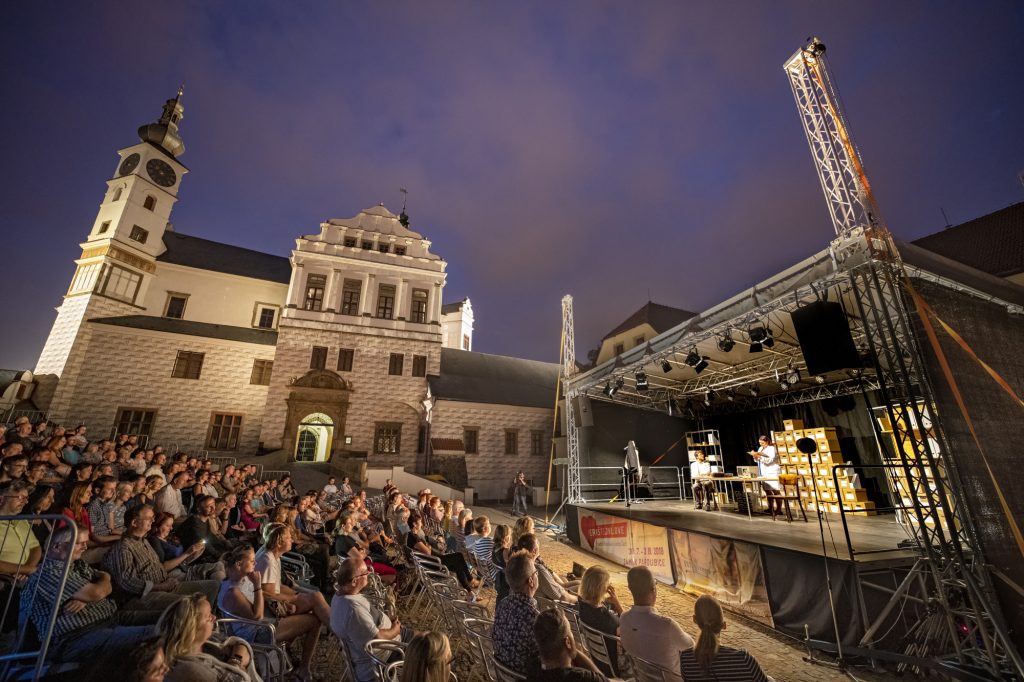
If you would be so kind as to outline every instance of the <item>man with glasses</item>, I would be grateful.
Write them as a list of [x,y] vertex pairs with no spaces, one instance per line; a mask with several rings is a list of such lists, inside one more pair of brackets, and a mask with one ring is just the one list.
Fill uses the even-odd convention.
[[[36,570],[42,555],[40,546],[28,520],[5,520],[0,522],[0,572],[14,577],[16,583],[21,583]],[[0,484],[0,495],[3,499],[0,503],[0,516],[14,516],[19,515],[29,500],[30,483],[20,480],[12,480]]]
[[402,625],[397,618],[393,619],[370,603],[361,593],[367,585],[369,570],[366,564],[356,557],[350,557],[341,563],[335,573],[335,595],[332,599],[330,611],[330,627],[335,636],[346,644],[357,682],[375,682],[374,663],[365,650],[366,643],[373,639],[383,639],[409,642],[415,634],[411,628]]
[[492,633],[494,658],[504,666],[526,676],[539,670],[539,654],[533,630],[539,612],[534,597],[538,587],[538,572],[530,553],[522,552],[513,555],[508,561],[505,570],[506,579],[510,588],[510,594],[500,602],[496,608]]

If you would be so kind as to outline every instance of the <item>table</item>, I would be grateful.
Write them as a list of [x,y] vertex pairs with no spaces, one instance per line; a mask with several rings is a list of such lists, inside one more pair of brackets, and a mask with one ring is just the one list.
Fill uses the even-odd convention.
[[[720,476],[706,477],[715,484],[716,493],[720,491],[725,493],[729,499],[735,500],[732,484],[739,483],[758,483],[766,481],[773,481],[777,482],[778,478],[764,477],[744,477],[732,475],[734,476]],[[751,505],[747,504],[747,508],[748,520],[752,520]],[[745,488],[743,492],[747,492]]]

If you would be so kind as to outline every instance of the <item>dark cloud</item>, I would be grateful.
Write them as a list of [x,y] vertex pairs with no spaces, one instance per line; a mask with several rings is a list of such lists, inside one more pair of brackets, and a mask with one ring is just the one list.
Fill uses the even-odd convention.
[[0,366],[33,366],[115,160],[114,149],[133,143],[135,127],[151,119],[179,82],[186,81],[184,135],[190,172],[172,218],[179,231],[283,254],[323,219],[348,215],[381,201],[397,210],[400,186],[408,187],[412,220],[449,262],[448,299],[471,296],[477,313],[477,350],[556,360],[562,294],[576,296],[578,355],[648,299],[699,311],[823,247],[832,232],[781,65],[812,31],[825,40],[856,136],[888,222],[897,234],[909,239],[942,227],[941,207],[956,223],[1024,198],[1015,174],[1024,166],[1022,60],[1013,49],[1024,27],[1024,5],[991,1],[961,4],[863,2],[855,4],[618,2],[596,1],[555,3],[183,3],[133,7],[67,4],[59,11],[25,2],[7,13],[1,46],[5,105],[0,112],[8,172],[0,188],[0,223],[10,255],[3,274],[23,295],[6,297],[7,318],[17,323],[0,348]]

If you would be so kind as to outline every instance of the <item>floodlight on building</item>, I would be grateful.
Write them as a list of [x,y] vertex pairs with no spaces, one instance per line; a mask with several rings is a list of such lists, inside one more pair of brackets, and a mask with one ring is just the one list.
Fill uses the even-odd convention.
[[719,338],[717,344],[720,351],[724,353],[728,353],[735,347],[735,341],[731,337],[731,332],[727,331],[724,335]]
[[649,388],[649,384],[646,373],[641,368],[635,372],[635,387],[638,392],[646,392]]
[[699,374],[708,367],[707,357],[701,356],[697,350],[696,346],[693,346],[687,355],[685,361],[687,365],[693,367],[696,373]]
[[671,363],[667,359],[663,359],[661,365],[661,367],[664,373],[668,373],[672,371],[673,367]]
[[763,348],[772,348],[774,344],[771,331],[766,325],[760,325],[749,328],[747,333],[750,340],[750,345],[749,352],[753,353],[762,352]]

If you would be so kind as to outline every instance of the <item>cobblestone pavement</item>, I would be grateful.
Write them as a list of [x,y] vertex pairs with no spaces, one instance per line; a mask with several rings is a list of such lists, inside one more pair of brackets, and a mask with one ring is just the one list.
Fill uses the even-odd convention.
[[[852,670],[853,678],[831,667],[805,662],[807,653],[800,643],[779,634],[761,625],[744,620],[727,612],[727,626],[722,635],[722,644],[748,650],[756,657],[766,672],[778,682],[828,682],[854,679],[876,682],[897,679],[895,673],[863,667]],[[624,608],[628,609],[633,603],[626,584],[626,569],[587,552],[574,545],[557,542],[550,533],[538,533],[542,543],[541,552],[545,562],[563,576],[571,570],[574,561],[586,566],[600,564],[610,571],[614,585]],[[657,606],[660,613],[672,617],[695,639],[698,633],[693,621],[694,597],[672,586],[659,585]],[[488,515],[493,525],[500,523],[509,524],[515,523],[507,508],[487,507],[477,503],[474,507],[475,516]],[[911,674],[903,674],[899,680],[915,680],[919,678]],[[543,518],[543,510],[530,510],[536,516]]]

